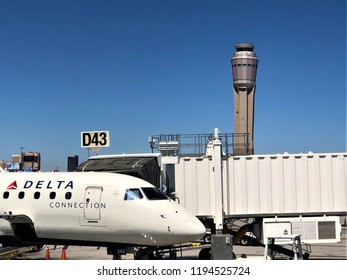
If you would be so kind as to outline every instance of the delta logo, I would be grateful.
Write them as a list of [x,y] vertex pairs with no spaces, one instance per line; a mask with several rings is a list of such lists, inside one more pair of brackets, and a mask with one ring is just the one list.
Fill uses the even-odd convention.
[[[47,181],[41,180],[37,181],[33,181],[27,180],[29,181],[25,181],[23,185],[21,183],[20,185],[20,189],[31,189],[29,188],[36,189],[73,189],[73,181],[58,180],[56,181]],[[18,188],[17,183],[18,182],[14,181],[9,185],[8,185],[6,189],[9,190],[17,190]]]
[[15,181],[13,182],[5,189],[10,190],[17,190],[17,182]]

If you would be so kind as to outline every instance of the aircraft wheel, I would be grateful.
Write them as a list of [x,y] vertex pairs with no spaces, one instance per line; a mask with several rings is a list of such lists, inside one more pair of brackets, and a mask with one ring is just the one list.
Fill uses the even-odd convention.
[[201,260],[210,260],[211,258],[211,248],[204,248],[200,250],[198,257]]
[[240,241],[240,244],[244,246],[250,245],[248,244],[250,243],[248,238],[247,237],[243,237]]
[[140,250],[139,248],[135,254],[135,260],[154,260],[155,258],[155,257],[152,251],[147,248],[140,248]]

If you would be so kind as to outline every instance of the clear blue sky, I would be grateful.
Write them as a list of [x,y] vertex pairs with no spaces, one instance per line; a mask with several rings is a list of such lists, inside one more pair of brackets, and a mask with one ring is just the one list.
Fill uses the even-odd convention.
[[235,50],[234,45],[241,42],[253,42],[259,62],[255,106],[255,154],[315,152],[346,152],[346,0],[266,0],[262,1],[168,0],[60,1],[0,0],[0,65],[1,127],[0,159],[10,160],[12,154],[18,154],[20,150],[41,152],[43,170],[55,169],[66,170],[68,156],[79,155],[81,162],[87,158],[87,151],[81,148],[81,131],[110,130],[111,146],[99,154],[150,152],[147,140],[149,135],[165,133],[210,133],[217,127],[222,132],[233,132],[233,106],[232,81],[230,60]]

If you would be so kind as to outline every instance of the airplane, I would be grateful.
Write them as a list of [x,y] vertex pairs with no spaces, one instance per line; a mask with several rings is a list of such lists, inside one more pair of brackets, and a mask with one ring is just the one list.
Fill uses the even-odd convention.
[[22,244],[35,244],[41,249],[44,244],[59,245],[72,245],[106,247],[115,257],[119,248],[132,247],[162,248],[189,242],[194,242],[205,235],[206,229],[199,219],[147,181],[128,175],[114,173],[94,172],[4,172],[0,173],[0,242],[4,247]]

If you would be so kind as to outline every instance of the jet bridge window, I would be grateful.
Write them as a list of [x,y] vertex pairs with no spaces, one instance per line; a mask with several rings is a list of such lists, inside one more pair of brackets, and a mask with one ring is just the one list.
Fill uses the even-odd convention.
[[125,195],[124,200],[131,200],[142,199],[143,197],[143,195],[141,191],[139,190],[141,189],[135,188],[130,188],[132,189],[127,189]]
[[146,196],[149,200],[165,200],[169,199],[164,193],[157,188],[149,187],[144,187],[146,188],[142,188],[142,189]]

